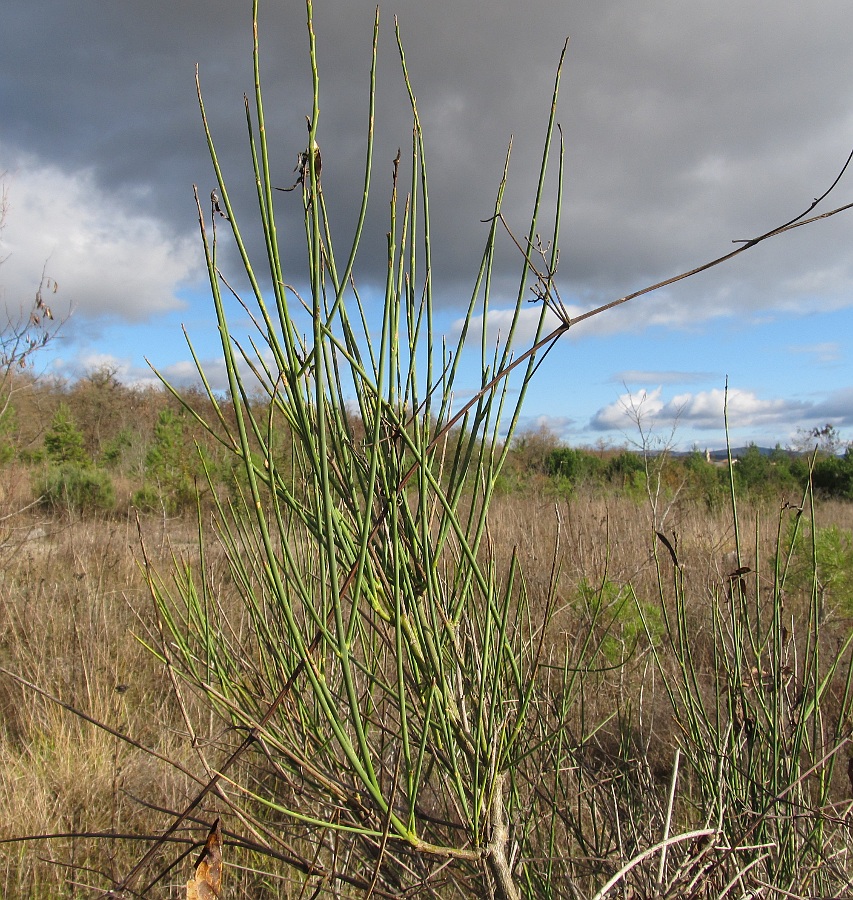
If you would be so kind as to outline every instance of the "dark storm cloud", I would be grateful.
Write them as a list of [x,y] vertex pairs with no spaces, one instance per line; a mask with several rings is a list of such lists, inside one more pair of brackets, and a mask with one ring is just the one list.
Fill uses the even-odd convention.
[[[380,281],[392,158],[410,142],[411,126],[393,35],[393,14],[398,14],[427,142],[436,262],[443,302],[454,303],[475,272],[485,233],[510,134],[515,134],[506,211],[514,227],[522,233],[532,197],[556,62],[566,34],[571,36],[558,115],[566,137],[567,179],[559,286],[566,302],[588,307],[696,264],[797,214],[833,180],[853,140],[852,7],[844,0],[798,4],[720,2],[713,4],[552,2],[430,3],[402,0],[382,7],[375,184],[361,278]],[[87,171],[95,187],[132,217],[138,212],[157,220],[164,239],[183,239],[195,230],[191,184],[198,183],[204,195],[213,185],[195,101],[194,66],[199,63],[208,113],[241,217],[252,217],[252,190],[241,96],[252,89],[250,4],[220,0],[124,3],[6,0],[0,45],[0,101],[5,149],[68,173]],[[849,302],[853,270],[847,261],[851,222],[837,219],[752,252],[726,270],[673,289],[656,302],[657,320],[677,322],[765,307],[833,306]],[[315,16],[322,89],[320,130],[324,184],[336,232],[345,244],[360,198],[374,4],[365,0],[317,2]],[[304,116],[310,109],[305,8],[301,2],[261,3],[261,33],[268,125],[274,165],[284,186],[306,137]],[[298,196],[277,198],[289,247],[299,247]],[[497,283],[508,288],[520,267],[508,240]],[[833,199],[849,200],[853,191],[844,184]],[[291,269],[301,257],[288,250]]]

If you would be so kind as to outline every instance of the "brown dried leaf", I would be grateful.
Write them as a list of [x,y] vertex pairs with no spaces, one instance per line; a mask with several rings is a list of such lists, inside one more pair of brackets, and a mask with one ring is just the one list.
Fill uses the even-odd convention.
[[222,847],[221,820],[217,818],[207,837],[204,848],[196,864],[195,878],[187,883],[186,900],[217,900],[221,897],[222,869]]

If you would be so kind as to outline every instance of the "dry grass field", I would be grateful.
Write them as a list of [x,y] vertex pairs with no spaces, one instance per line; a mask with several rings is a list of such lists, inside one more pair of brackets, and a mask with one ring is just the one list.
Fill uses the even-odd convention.
[[[169,811],[184,807],[235,739],[186,691],[176,692],[168,673],[139,640],[157,642],[156,616],[142,567],[143,554],[134,516],[120,515],[83,518],[21,510],[31,499],[24,471],[4,469],[0,590],[0,834],[0,894],[9,899],[95,896],[123,877],[149,845],[137,836],[160,834],[172,820]],[[492,509],[490,538],[496,558],[506,560],[515,547],[527,580],[531,606],[544,605],[556,546],[559,571],[556,605],[548,627],[547,652],[556,660],[585,630],[593,606],[618,608],[593,659],[608,662],[588,677],[582,696],[585,722],[605,721],[614,710],[620,711],[588,741],[583,752],[599,788],[620,808],[624,827],[657,829],[679,733],[646,640],[637,638],[636,606],[618,605],[629,585],[643,609],[659,607],[661,590],[655,553],[669,555],[654,533],[649,507],[630,498],[580,492],[571,499],[548,500],[534,493],[497,498]],[[711,609],[725,591],[736,545],[729,511],[711,512],[688,506],[671,508],[663,529],[677,549],[696,640],[691,650],[700,667],[712,659]],[[228,849],[229,814],[227,786],[220,797],[209,797],[161,852],[148,871],[165,877],[145,896],[181,898],[194,855],[187,854],[216,816],[222,813],[226,837],[227,898],[298,897],[307,884],[281,863]],[[197,530],[192,517],[169,519],[150,517],[140,523],[146,553],[152,564],[167,576],[175,563],[198,564]],[[766,580],[777,540],[779,509],[764,505],[740,510],[742,558]],[[826,595],[826,644],[841,640],[850,627],[850,598]],[[853,505],[834,501],[818,505],[818,524],[853,530]],[[847,821],[847,750],[836,775],[834,820]],[[213,543],[205,560],[224,596],[235,589]],[[796,629],[809,622],[806,594],[791,596],[787,610]],[[589,860],[588,871],[611,872],[607,865]],[[634,766],[625,770],[627,732]],[[690,803],[687,790],[681,815],[688,821]]]

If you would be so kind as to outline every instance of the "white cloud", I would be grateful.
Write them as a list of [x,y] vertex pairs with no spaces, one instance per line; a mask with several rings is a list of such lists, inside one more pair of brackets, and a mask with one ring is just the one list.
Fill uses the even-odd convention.
[[102,352],[90,352],[71,358],[59,357],[53,360],[49,370],[51,374],[72,381],[86,374],[106,369],[112,371],[120,382],[131,387],[162,387],[162,383],[150,368],[134,365],[128,358]]
[[[520,310],[513,334],[513,346],[524,348],[533,342],[542,313],[541,306],[530,304]],[[503,346],[512,327],[515,314],[515,309],[493,309],[488,312],[487,329],[487,344],[493,347],[498,343]],[[482,335],[483,325],[483,315],[474,315],[470,322],[467,340],[469,348],[477,343]],[[546,314],[543,336],[554,330],[560,323],[556,315],[549,310]],[[464,325],[464,320],[460,318],[453,321],[449,330],[449,337],[457,339]],[[577,310],[570,307],[569,314],[574,315]]]
[[651,391],[626,392],[615,401],[599,410],[592,418],[591,428],[601,431],[630,429],[640,417],[644,428],[655,430],[662,428],[685,427],[701,430],[721,430],[726,414],[730,429],[782,426],[813,412],[813,405],[794,400],[760,398],[754,392],[735,389],[725,390],[717,389],[695,393],[682,393],[665,400],[660,386]]
[[[183,360],[162,367],[158,369],[159,374],[171,385],[177,388],[182,388],[199,385],[201,381],[196,364],[191,360]],[[228,387],[227,373],[224,360],[219,358],[202,361],[203,371],[208,382],[214,391],[225,391]]]
[[[118,380],[129,387],[151,387],[164,388],[164,381],[177,390],[201,386],[201,380],[195,363],[190,358],[155,368],[147,365],[138,365],[128,358],[102,352],[84,352],[72,358],[60,357],[53,360],[50,367],[50,374],[72,381],[100,369],[108,369],[114,372]],[[202,360],[204,374],[213,391],[224,392],[228,390],[228,379],[224,360],[219,357]],[[252,390],[255,378],[244,362],[239,366],[246,386]]]
[[599,410],[593,417],[591,424],[593,430],[625,430],[635,424],[638,414],[646,421],[656,419],[662,410],[664,405],[660,398],[663,389],[659,387],[649,393],[645,389],[635,392],[628,391],[624,393],[615,401]]
[[27,303],[34,294],[43,270],[60,285],[55,309],[69,303],[79,317],[109,316],[137,322],[184,306],[177,291],[200,273],[200,251],[191,236],[174,237],[162,221],[151,215],[140,196],[125,198],[111,195],[97,186],[90,171],[64,171],[56,165],[42,163],[30,155],[11,160],[0,146],[0,172],[4,171],[8,197],[8,214],[0,245],[0,257],[6,258],[0,270],[0,300],[12,310]]
[[517,437],[527,434],[535,434],[541,432],[548,433],[565,442],[570,442],[576,432],[577,420],[568,416],[544,415],[521,416],[515,433]]
[[715,389],[710,391],[675,396],[666,406],[665,411],[670,412],[681,411],[680,420],[702,429],[719,429],[726,411],[730,428],[753,427],[766,427],[787,422],[794,415],[803,411],[806,405],[798,401],[782,399],[762,399],[753,392],[730,388],[727,395],[723,389]]
[[[200,386],[202,382],[196,364],[191,360],[182,360],[157,368],[158,372],[170,385],[179,390],[184,388]],[[223,356],[200,359],[200,362],[205,379],[214,392],[227,392],[229,388],[228,371]],[[244,387],[250,394],[257,392],[264,393],[262,386],[255,373],[242,357],[237,357],[238,370]],[[265,356],[265,362],[272,367],[273,363],[270,353]],[[252,362],[258,370],[257,361]]]

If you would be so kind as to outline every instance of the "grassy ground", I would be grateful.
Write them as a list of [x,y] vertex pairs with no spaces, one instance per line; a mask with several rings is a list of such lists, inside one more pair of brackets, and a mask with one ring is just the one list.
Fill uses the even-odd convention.
[[[101,832],[124,836],[160,833],[171,819],[164,811],[182,807],[204,777],[207,741],[222,749],[234,741],[185,694],[182,709],[165,671],[136,638],[154,634],[154,611],[140,566],[141,552],[135,521],[119,517],[49,519],[32,511],[17,513],[27,499],[26,483],[7,472],[2,525],[3,564],[0,579],[0,664],[32,687],[3,673],[0,682],[0,838],[53,834],[66,836],[0,844],[0,894],[8,899],[90,896],[86,887],[122,879],[148,846],[130,838],[68,837]],[[513,495],[499,499],[493,509],[491,538],[498,559],[517,547],[533,603],[544,603],[558,527],[560,575],[556,609],[548,631],[548,651],[556,660],[596,616],[599,671],[589,676],[582,712],[587,724],[621,711],[583,747],[589,778],[612,788],[601,793],[600,814],[619,799],[623,831],[648,829],[647,845],[657,840],[679,730],[646,641],[638,636],[637,604],[624,603],[628,584],[656,628],[660,586],[654,552],[668,554],[654,534],[649,507],[626,498],[580,494],[569,500]],[[662,530],[676,549],[687,587],[686,617],[692,622],[696,665],[711,665],[714,654],[709,612],[737,564],[731,514],[688,507],[671,509]],[[196,530],[192,520],[152,518],[141,522],[147,553],[155,565],[168,572],[174,555],[192,564],[197,561]],[[754,569],[770,565],[777,536],[778,508],[741,509],[742,557]],[[298,896],[297,887],[232,866],[227,874],[228,897]],[[850,598],[826,594],[826,651],[850,629]],[[853,526],[853,505],[830,501],[818,508],[819,523],[849,532]],[[191,869],[185,859],[147,896],[178,897]],[[604,840],[598,850],[606,859],[588,861],[589,884],[603,881],[620,849]],[[786,611],[801,628],[808,620],[808,598],[791,593]],[[849,795],[845,758],[836,773],[835,801]],[[224,803],[213,798],[197,812],[196,821],[209,823]],[[252,867],[258,860],[230,855],[226,845],[226,862]],[[633,767],[625,777],[625,740],[632,744]],[[688,821],[691,803],[687,790],[679,816]],[[223,595],[233,588],[224,570],[219,583]],[[103,728],[68,710],[69,706],[104,724]],[[161,858],[175,859],[176,847],[167,845]],[[216,551],[211,547],[208,565],[216,571]],[[843,804],[832,811],[836,820],[846,815]],[[265,863],[286,877],[286,867]],[[131,736],[133,746],[115,733]],[[189,829],[176,836],[187,841]]]

